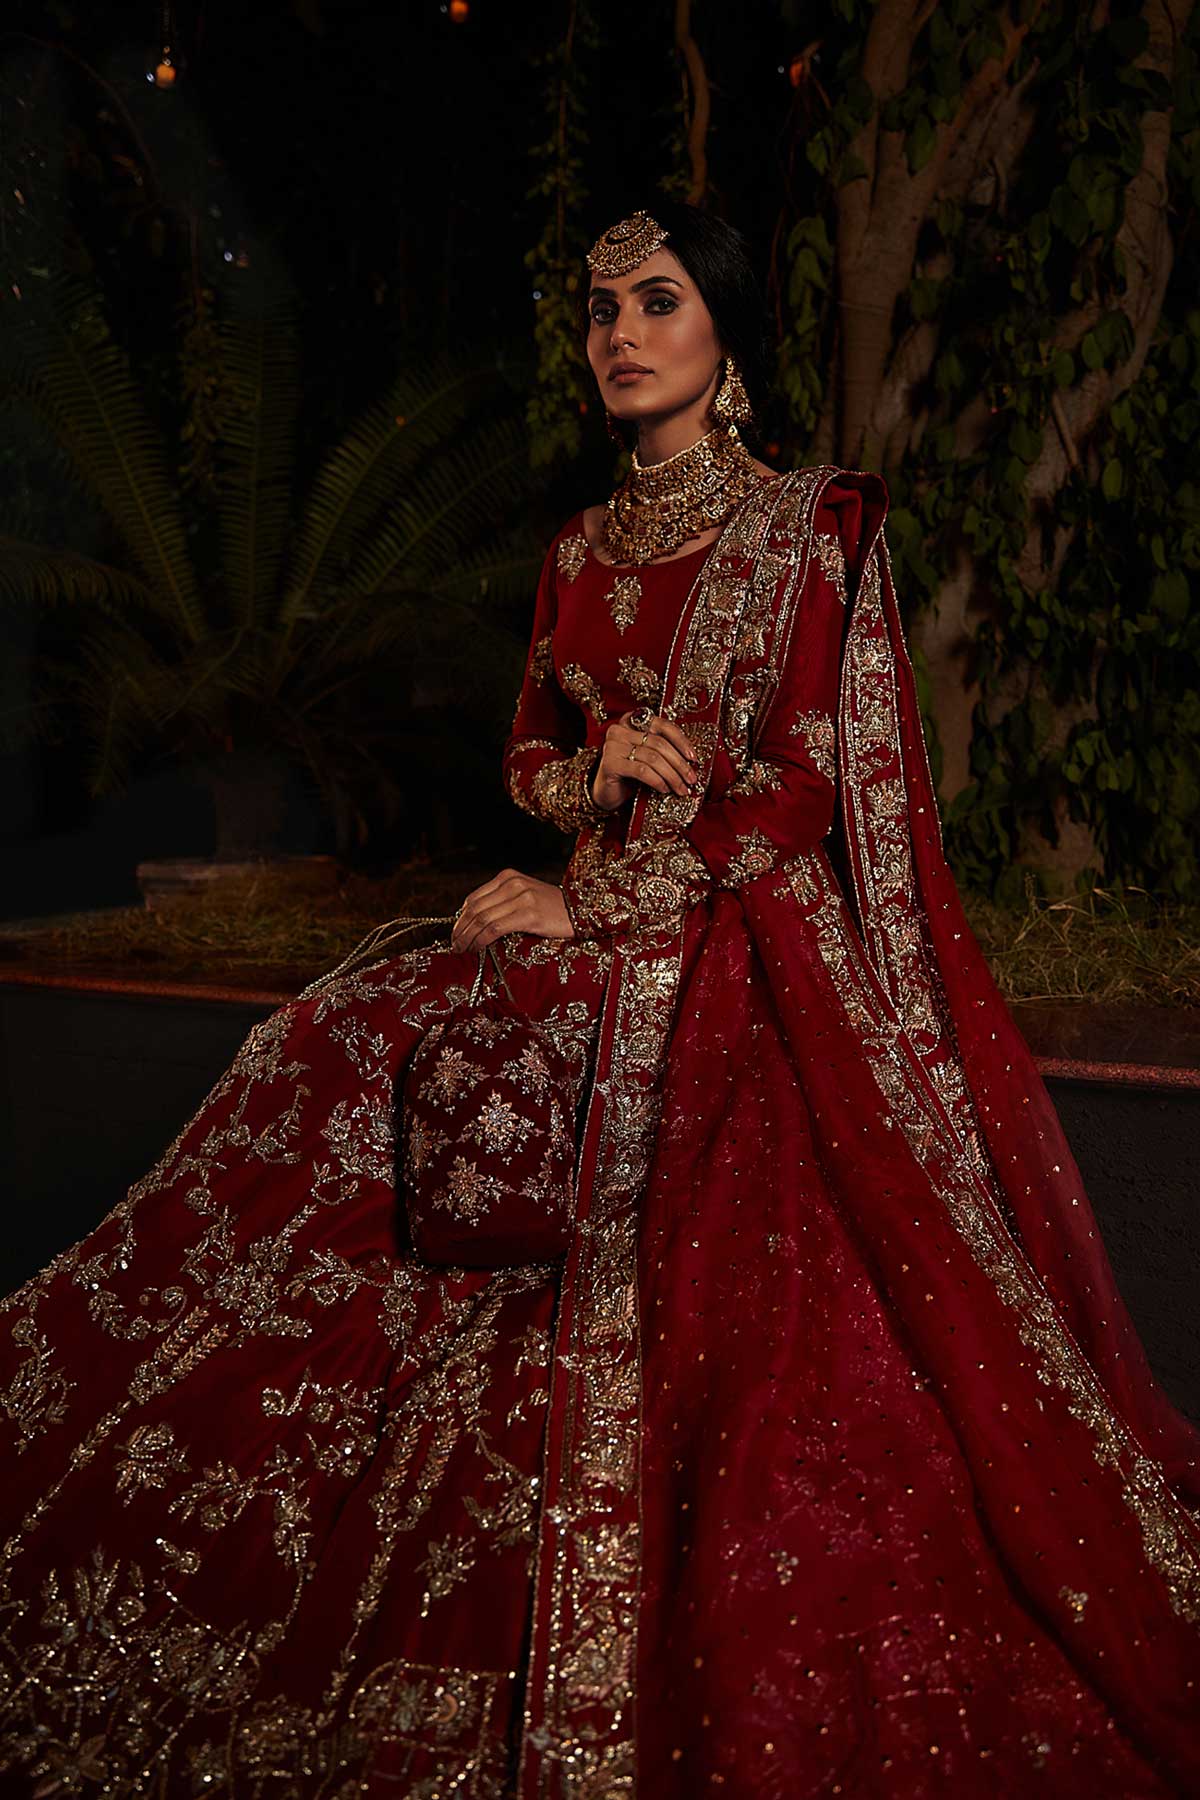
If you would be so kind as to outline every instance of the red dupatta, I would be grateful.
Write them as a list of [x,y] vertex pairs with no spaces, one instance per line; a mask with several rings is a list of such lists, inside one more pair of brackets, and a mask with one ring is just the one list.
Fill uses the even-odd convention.
[[[1181,1499],[1197,1495],[1198,1437],[1156,1385],[1118,1292],[1061,1127],[966,922],[944,857],[909,665],[881,534],[887,496],[878,479],[822,468],[779,478],[743,504],[724,531],[682,611],[665,674],[661,709],[687,730],[707,781],[729,720],[750,696],[755,738],[772,704],[813,554],[815,506],[831,478],[861,489],[870,529],[847,625],[838,725],[839,825],[832,843],[807,845],[739,888],[749,931],[775,984],[781,1027],[810,1102],[827,1178],[960,1435],[990,1529],[1015,1577],[1136,1735],[1198,1781],[1193,1684],[1200,1667],[1200,1533]],[[552,1374],[520,1785],[521,1795],[631,1793],[637,1775],[634,1700],[639,1563],[640,1348],[636,1268],[638,1210],[653,1152],[663,1069],[676,1030],[687,878],[674,859],[679,834],[703,800],[640,789],[631,807],[624,853],[641,873],[636,926],[615,943],[577,1172],[577,1230],[562,1289]],[[808,1022],[816,1011],[825,1023],[818,1052]]]

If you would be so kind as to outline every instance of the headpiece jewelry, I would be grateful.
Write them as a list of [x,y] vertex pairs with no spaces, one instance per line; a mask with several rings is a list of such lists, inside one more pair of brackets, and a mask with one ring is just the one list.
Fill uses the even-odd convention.
[[590,270],[597,275],[609,278],[626,274],[661,247],[668,235],[667,231],[644,210],[640,210],[606,230],[589,251],[586,259]]

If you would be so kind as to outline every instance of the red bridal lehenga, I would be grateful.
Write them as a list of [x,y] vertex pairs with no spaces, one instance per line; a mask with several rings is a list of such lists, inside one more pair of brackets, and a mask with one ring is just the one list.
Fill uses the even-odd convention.
[[[160,1163],[105,1220],[5,1303],[3,1794],[464,1797],[797,1800],[810,1796],[1200,1795],[1200,1441],[1152,1380],[1055,1114],[971,936],[946,865],[883,540],[878,480],[825,468],[767,481],[729,519],[717,544],[664,564],[613,570],[591,555],[575,518],[552,545],[538,593],[532,648],[504,767],[511,797],[577,835],[564,886],[575,939],[507,935],[497,947],[512,993],[566,1053],[579,1100],[575,1230],[567,1262],[491,1272],[429,1269],[402,1252],[393,1157],[396,1081],[423,1031],[471,997],[480,957],[428,944],[339,976],[265,1020]],[[643,702],[678,719],[698,750],[700,796],[638,793],[614,815],[596,815],[587,789],[606,721]]]

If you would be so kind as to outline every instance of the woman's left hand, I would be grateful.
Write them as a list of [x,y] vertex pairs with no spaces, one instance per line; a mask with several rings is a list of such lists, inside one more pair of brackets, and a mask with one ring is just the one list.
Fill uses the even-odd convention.
[[464,901],[452,929],[451,948],[462,951],[481,951],[502,936],[514,932],[527,932],[540,936],[571,940],[574,934],[561,889],[557,886],[506,867],[488,882],[471,891]]

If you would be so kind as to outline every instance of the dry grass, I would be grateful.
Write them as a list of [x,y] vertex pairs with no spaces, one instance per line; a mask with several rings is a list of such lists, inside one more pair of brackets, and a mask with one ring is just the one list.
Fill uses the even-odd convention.
[[[466,893],[496,872],[491,868],[446,870],[428,862],[411,862],[383,881],[350,876],[328,894],[292,893],[270,872],[225,884],[219,898],[207,896],[152,911],[140,906],[70,918],[11,942],[13,949],[40,962],[115,964],[164,979],[232,978],[256,972],[300,984],[334,965],[377,924],[401,915],[453,914]],[[1148,1004],[1177,1007],[1200,1007],[1200,906],[1158,902],[1138,889],[1119,894],[1098,888],[1085,897],[1050,900],[1037,897],[1029,886],[1024,913],[1004,911],[983,900],[967,898],[967,912],[1006,998]],[[556,880],[557,870],[544,870],[544,879]]]
[[496,870],[440,870],[428,862],[414,862],[379,881],[351,875],[327,893],[289,891],[287,883],[270,871],[222,882],[219,892],[171,902],[153,911],[141,905],[66,918],[10,942],[24,957],[55,963],[122,965],[125,971],[151,973],[163,979],[230,978],[252,971],[308,980],[333,965],[376,925],[401,915],[435,916],[455,913],[465,895]]
[[1159,901],[1139,888],[1115,892],[1097,887],[1085,896],[1055,899],[1039,898],[1028,883],[1024,913],[1002,910],[980,899],[967,898],[967,913],[1002,992],[1011,1000],[1045,1000],[1192,1007],[1200,1006],[1200,906]]

